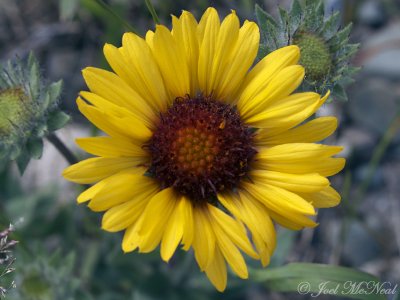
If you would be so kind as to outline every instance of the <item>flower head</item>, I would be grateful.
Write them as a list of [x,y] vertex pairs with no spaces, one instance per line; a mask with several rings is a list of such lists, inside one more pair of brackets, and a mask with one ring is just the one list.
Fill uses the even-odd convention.
[[255,23],[247,21],[241,26],[234,11],[221,22],[215,9],[209,7],[198,23],[191,13],[185,12],[178,18],[173,16],[173,30],[158,25],[155,32],[149,31],[144,39],[131,33],[123,34],[122,47],[104,46],[104,53],[114,72],[93,68],[86,68],[82,73],[91,92],[81,92],[77,100],[80,111],[108,136],[81,138],[76,141],[84,150],[99,157],[90,158],[68,168],[63,172],[66,179],[79,183],[95,184],[78,197],[79,204],[90,200],[89,207],[95,211],[105,211],[102,228],[110,232],[125,231],[122,243],[123,251],[151,252],[159,245],[162,259],[168,261],[180,244],[184,250],[193,249],[198,264],[218,290],[224,290],[227,282],[226,262],[239,277],[247,279],[248,273],[242,252],[267,266],[275,247],[276,239],[273,221],[292,229],[317,226],[310,217],[316,214],[315,207],[330,207],[338,204],[340,197],[331,187],[327,178],[343,169],[344,159],[331,157],[341,151],[341,147],[327,146],[313,143],[330,135],[338,125],[334,117],[319,118],[303,123],[310,116],[323,104],[329,94],[322,97],[314,92],[293,93],[303,80],[304,68],[298,64],[300,53],[298,46],[285,47],[270,54],[252,68],[259,46],[259,29]]
[[280,8],[280,19],[276,20],[266,12],[262,10],[260,6],[256,5],[256,15],[261,28],[263,39],[260,54],[264,55],[284,46],[291,45],[295,45],[299,46],[301,53],[300,64],[305,67],[305,79],[301,87],[303,91],[313,90],[319,93],[325,93],[330,89],[332,92],[332,97],[347,100],[347,96],[344,87],[353,81],[352,76],[360,69],[349,65],[349,61],[353,55],[358,51],[359,44],[349,44],[349,35],[351,30],[352,24],[348,24],[345,28],[339,29],[339,20],[340,16],[339,12],[333,13],[324,21],[325,12],[324,1],[320,0],[294,0],[290,12]]
[[5,66],[0,68],[0,162],[4,162],[10,160],[16,160],[21,173],[23,173],[31,157],[37,159],[41,157],[43,146],[42,138],[51,132],[64,126],[69,118],[66,114],[60,111],[58,107],[58,101],[61,90],[61,81],[53,83],[49,85],[43,85],[39,70],[39,64],[31,53],[27,62],[20,61],[10,62]]

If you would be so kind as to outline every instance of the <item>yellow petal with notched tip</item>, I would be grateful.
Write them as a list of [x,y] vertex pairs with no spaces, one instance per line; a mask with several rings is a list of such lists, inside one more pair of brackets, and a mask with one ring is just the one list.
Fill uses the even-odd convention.
[[[185,215],[187,212],[187,207],[188,203],[185,202],[189,201],[185,198],[181,197],[178,201],[179,203],[175,208],[175,212],[172,212],[171,216],[168,221],[162,238],[160,251],[162,259],[167,262],[171,258],[175,251],[182,238],[187,225],[190,225],[185,223]],[[190,228],[187,229],[191,230]]]
[[336,206],[340,203],[341,197],[339,193],[334,189],[330,186],[328,186],[320,191],[313,193],[300,193],[299,195],[311,203],[314,207],[319,208],[327,208]]
[[225,260],[219,248],[215,248],[215,251],[213,255],[213,258],[205,270],[205,272],[207,276],[216,289],[221,292],[225,290],[227,283],[227,272]]
[[165,229],[177,206],[179,199],[172,188],[166,188],[152,197],[146,209],[143,213],[143,221],[142,226],[139,232],[141,239],[139,247],[140,252],[150,252],[155,249],[160,242],[164,233]]
[[193,238],[193,246],[196,259],[199,265],[201,270],[205,270],[213,259],[214,254],[216,245],[216,237],[211,225],[208,214],[209,214],[208,209],[202,207],[193,210],[194,224],[194,228],[196,233]]

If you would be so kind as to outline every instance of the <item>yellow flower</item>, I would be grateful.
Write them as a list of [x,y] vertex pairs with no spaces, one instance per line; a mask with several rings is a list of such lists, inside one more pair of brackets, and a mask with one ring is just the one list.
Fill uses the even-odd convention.
[[173,17],[173,30],[159,25],[154,32],[148,31],[145,40],[132,33],[124,34],[121,48],[106,44],[104,48],[105,56],[115,73],[91,67],[84,70],[83,75],[91,92],[81,92],[77,100],[80,111],[108,136],[81,138],[76,141],[84,150],[99,157],[90,158],[66,169],[63,176],[71,181],[84,184],[97,183],[78,196],[79,204],[90,200],[88,206],[94,211],[106,211],[102,223],[102,229],[112,232],[125,230],[122,245],[123,251],[151,252],[159,245],[162,259],[168,261],[180,244],[184,250],[193,249],[198,264],[219,291],[224,291],[227,281],[226,262],[239,277],[248,278],[248,270],[241,251],[267,265],[275,248],[276,238],[273,220],[286,227],[296,229],[318,225],[310,218],[316,214],[315,208],[330,207],[339,204],[340,197],[326,178],[339,172],[344,167],[345,159],[332,157],[343,148],[313,143],[328,137],[338,127],[335,117],[323,117],[304,123],[328,98],[311,92],[292,94],[303,80],[305,70],[298,63],[300,54],[297,46],[285,47],[270,54],[252,68],[259,46],[259,29],[255,23],[247,21],[241,26],[234,11],[221,22],[215,9],[209,7],[198,24],[192,14],[184,11],[179,18]]

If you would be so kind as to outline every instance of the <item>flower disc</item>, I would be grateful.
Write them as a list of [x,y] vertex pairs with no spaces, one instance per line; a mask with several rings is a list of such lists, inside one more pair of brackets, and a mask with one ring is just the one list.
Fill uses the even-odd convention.
[[256,152],[252,145],[252,134],[250,129],[242,122],[238,113],[232,106],[202,96],[193,99],[187,98],[177,98],[169,110],[161,115],[159,123],[148,145],[152,160],[152,164],[149,171],[166,187],[172,186],[195,201],[215,198],[218,192],[235,188],[241,179],[249,169],[249,163]]

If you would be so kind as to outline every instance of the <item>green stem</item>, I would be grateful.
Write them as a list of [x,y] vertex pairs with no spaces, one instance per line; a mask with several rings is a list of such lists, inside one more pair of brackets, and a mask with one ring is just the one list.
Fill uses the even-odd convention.
[[106,11],[111,15],[118,21],[128,30],[138,35],[138,34],[134,27],[131,25],[126,21],[118,14],[113,10],[111,6],[106,3],[102,0],[93,0],[96,2]]
[[161,23],[160,22],[160,21],[158,16],[153,5],[152,4],[150,0],[145,0],[146,5],[156,25]]
[[53,132],[52,134],[48,135],[47,138],[49,141],[49,142],[53,144],[56,148],[71,165],[74,164],[78,163],[78,159],[76,157],[66,146]]

